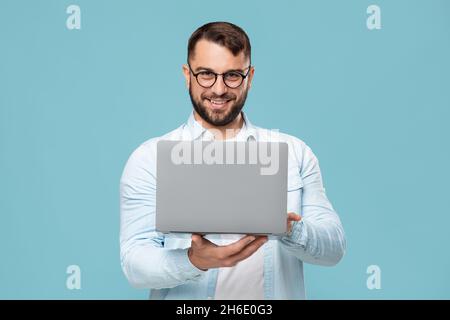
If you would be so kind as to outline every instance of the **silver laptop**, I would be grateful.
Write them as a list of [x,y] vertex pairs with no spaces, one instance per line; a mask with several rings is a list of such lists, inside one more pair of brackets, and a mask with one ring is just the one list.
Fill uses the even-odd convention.
[[169,141],[161,140],[157,145],[156,230],[165,233],[198,233],[202,234],[221,233],[256,234],[281,235],[287,232],[287,179],[288,145],[283,142],[275,142],[197,141]]

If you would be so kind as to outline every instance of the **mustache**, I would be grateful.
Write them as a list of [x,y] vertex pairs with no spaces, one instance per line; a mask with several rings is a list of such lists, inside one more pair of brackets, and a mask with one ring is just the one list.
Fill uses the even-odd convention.
[[227,100],[231,100],[236,99],[236,95],[235,95],[231,93],[224,93],[226,94],[219,95],[211,94],[213,95],[202,94],[201,97],[203,99],[210,99],[208,100],[216,99]]

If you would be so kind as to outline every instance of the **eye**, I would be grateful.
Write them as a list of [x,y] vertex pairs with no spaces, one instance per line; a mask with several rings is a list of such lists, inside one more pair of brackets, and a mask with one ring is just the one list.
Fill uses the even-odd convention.
[[210,79],[215,78],[215,74],[213,72],[207,71],[200,71],[197,75],[203,79]]
[[230,72],[226,74],[225,77],[228,81],[240,81],[242,77],[242,75],[240,73],[236,72]]

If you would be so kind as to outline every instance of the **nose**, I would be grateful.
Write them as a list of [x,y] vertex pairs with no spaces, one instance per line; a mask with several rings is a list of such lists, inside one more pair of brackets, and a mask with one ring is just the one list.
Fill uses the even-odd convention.
[[211,89],[214,94],[220,96],[224,94],[226,92],[227,88],[224,82],[223,76],[221,75],[219,75],[216,81]]

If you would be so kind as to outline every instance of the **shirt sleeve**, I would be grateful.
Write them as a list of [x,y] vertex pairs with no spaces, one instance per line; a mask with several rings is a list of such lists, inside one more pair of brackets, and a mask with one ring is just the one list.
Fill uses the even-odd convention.
[[195,267],[190,261],[187,254],[187,249],[170,249],[164,248],[164,235],[155,230],[156,169],[156,143],[147,142],[135,150],[128,160],[122,175],[120,183],[120,252],[122,269],[131,285],[137,288],[147,288],[154,289],[169,288],[200,279],[205,272]]
[[299,158],[302,159],[300,166],[300,175],[303,182],[303,189],[301,195],[301,221],[293,223],[292,229],[290,234],[281,238],[280,241],[288,251],[299,259],[307,263],[329,266],[336,265],[344,255],[346,247],[346,242],[343,227],[339,218],[328,199],[323,186],[322,178],[318,160],[310,148],[303,144],[302,152]]

